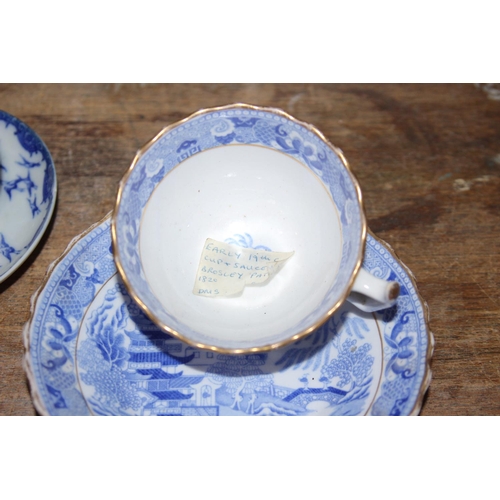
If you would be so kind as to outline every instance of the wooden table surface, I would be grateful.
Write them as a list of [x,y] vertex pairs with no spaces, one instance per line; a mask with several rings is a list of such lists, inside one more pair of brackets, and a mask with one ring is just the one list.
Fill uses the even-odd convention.
[[54,218],[40,245],[20,269],[0,285],[0,415],[36,415],[22,365],[23,352],[22,329],[29,316],[30,297],[41,284],[48,266],[64,251],[70,240],[112,210],[118,182],[134,157],[136,150],[163,128],[201,108],[238,102],[282,108],[297,118],[315,125],[336,145],[343,150],[362,187],[369,228],[390,245],[415,276],[419,290],[430,309],[430,327],[436,342],[432,365],[433,378],[420,415],[500,415],[500,104],[489,87],[469,84],[430,85],[216,84],[198,85],[166,84],[30,85],[2,84],[0,88],[0,108],[20,118],[36,130],[51,151],[57,170],[59,194]]

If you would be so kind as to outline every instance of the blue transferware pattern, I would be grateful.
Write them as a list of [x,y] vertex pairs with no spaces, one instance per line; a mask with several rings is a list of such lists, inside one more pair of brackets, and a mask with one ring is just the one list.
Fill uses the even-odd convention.
[[383,244],[368,235],[364,267],[375,275],[400,282],[402,292],[396,305],[382,313],[363,314],[347,303],[326,323],[306,338],[279,350],[249,355],[226,355],[194,348],[160,331],[144,314],[128,294],[116,270],[111,249],[110,221],[108,217],[75,242],[52,270],[34,302],[32,316],[24,331],[26,349],[25,364],[36,408],[41,414],[58,415],[404,415],[418,413],[421,400],[430,380],[429,362],[432,351],[432,336],[427,328],[424,307],[409,275]]
[[[294,157],[314,172],[330,191],[337,207],[343,232],[342,251],[340,270],[332,286],[315,312],[287,331],[265,339],[265,344],[278,343],[324,318],[333,305],[343,298],[345,288],[351,278],[362,250],[360,237],[363,220],[362,208],[358,202],[356,188],[337,151],[327,145],[306,125],[290,120],[274,112],[236,107],[216,110],[199,115],[171,129],[154,142],[139,159],[123,187],[120,205],[116,213],[116,224],[117,246],[121,265],[133,289],[160,322],[179,332],[185,332],[194,341],[210,345],[212,341],[201,332],[194,331],[164,309],[148,285],[140,262],[139,241],[139,228],[143,210],[152,192],[172,168],[191,156],[200,152],[223,145],[238,144],[249,144],[267,147]],[[240,343],[224,345],[227,349],[248,347]]]
[[56,179],[55,170],[51,156],[45,145],[32,129],[15,117],[0,110],[0,273],[0,283],[14,272],[33,250],[48,225],[54,207],[56,194]]
[[243,248],[248,248],[256,250],[260,250],[271,251],[271,250],[268,246],[254,244],[253,237],[247,233],[242,234],[236,234],[231,237],[226,239],[225,242],[226,243],[239,246]]

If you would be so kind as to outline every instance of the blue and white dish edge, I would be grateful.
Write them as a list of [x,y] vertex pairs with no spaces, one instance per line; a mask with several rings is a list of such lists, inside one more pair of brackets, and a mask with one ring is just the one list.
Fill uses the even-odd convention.
[[46,146],[36,133],[27,125],[17,118],[0,109],[0,279],[0,283],[15,272],[34,250],[45,232],[53,214],[57,193],[56,173],[52,158]]

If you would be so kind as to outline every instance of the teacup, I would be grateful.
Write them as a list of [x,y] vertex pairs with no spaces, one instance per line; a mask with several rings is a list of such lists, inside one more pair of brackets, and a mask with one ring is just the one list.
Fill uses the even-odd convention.
[[[139,151],[120,184],[112,220],[112,232],[115,260],[120,274],[131,295],[153,322],[166,332],[200,348],[235,354],[271,350],[297,340],[317,329],[347,300],[366,311],[384,309],[394,304],[399,292],[399,284],[374,277],[361,269],[367,229],[360,188],[342,152],[334,146],[313,126],[299,121],[278,109],[236,104],[200,111],[181,121],[165,128]],[[253,277],[264,270],[274,252],[287,252],[263,283],[248,281],[240,292],[228,297],[222,294],[224,280],[240,280],[241,258],[256,266],[250,269]],[[227,266],[227,273],[216,265]]]

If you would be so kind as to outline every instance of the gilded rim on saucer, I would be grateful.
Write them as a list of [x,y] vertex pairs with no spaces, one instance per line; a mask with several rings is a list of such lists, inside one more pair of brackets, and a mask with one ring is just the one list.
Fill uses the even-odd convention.
[[30,314],[28,319],[23,328],[22,334],[25,353],[23,360],[23,366],[29,382],[32,399],[36,410],[42,415],[48,415],[43,400],[38,391],[36,382],[33,371],[32,363],[30,355],[31,351],[31,333],[32,325],[37,307],[39,298],[51,278],[53,272],[75,246],[96,228],[112,216],[110,212],[100,220],[92,225],[86,230],[72,239],[63,252],[58,258],[49,265],[42,282],[38,289],[33,294],[30,301]]
[[[119,184],[115,205],[112,215],[111,227],[113,252],[117,269],[129,293],[150,319],[159,327],[167,333],[181,340],[194,347],[229,354],[238,354],[262,352],[282,347],[294,342],[308,335],[328,320],[344,302],[352,289],[355,279],[362,264],[366,241],[367,227],[361,188],[342,151],[331,143],[315,126],[298,120],[282,110],[277,108],[255,106],[241,103],[237,103],[224,106],[202,109],[180,121],[174,123],[164,128],[152,139],[139,149],[131,165],[121,180]],[[353,185],[360,210],[361,226],[361,240],[355,266],[345,291],[338,301],[326,312],[321,319],[293,336],[282,341],[257,347],[229,349],[200,343],[187,338],[181,333],[161,321],[139,297],[130,282],[124,270],[118,246],[117,227],[117,216],[125,186],[140,159],[149,149],[153,145],[166,134],[175,128],[199,116],[230,109],[240,109],[264,112],[276,115],[307,129],[315,135],[330,148],[339,157],[349,176]]]
[[378,237],[369,228],[368,230],[369,235],[383,245],[386,249],[407,274],[415,290],[417,296],[423,307],[424,319],[426,329],[428,344],[427,342],[426,361],[425,372],[423,378],[420,391],[416,400],[414,406],[409,414],[411,416],[416,415],[420,412],[426,392],[430,385],[432,379],[431,362],[434,350],[435,342],[434,336],[429,326],[430,318],[429,307],[427,303],[423,298],[418,290],[417,283],[412,271],[403,263],[392,247],[385,241]]
[[[33,352],[31,344],[32,337],[39,343],[41,338],[32,336],[44,325],[36,323],[36,317],[41,307],[47,307],[46,296],[47,288],[59,267],[69,255],[86,237],[109,219],[110,213],[101,220],[73,239],[61,256],[52,263],[49,267],[39,289],[34,293],[31,300],[30,316],[23,329],[23,338],[25,350],[23,365],[29,381],[32,400],[37,411],[43,415],[51,414],[48,409],[39,387],[35,373],[36,368],[40,369],[40,360],[37,353]],[[431,380],[431,371],[430,366],[434,345],[434,339],[429,327],[429,317],[428,306],[422,298],[417,288],[414,276],[405,264],[404,265],[390,246],[370,231],[370,237],[384,249],[406,275],[405,279],[413,286],[414,306],[420,305],[423,313],[421,335],[426,341],[426,348],[421,357],[422,370],[420,374],[418,387],[412,397],[414,402],[411,410],[404,413],[406,415],[416,415],[420,412],[426,392]],[[383,360],[386,359],[382,351]],[[386,366],[384,362],[382,369]]]

